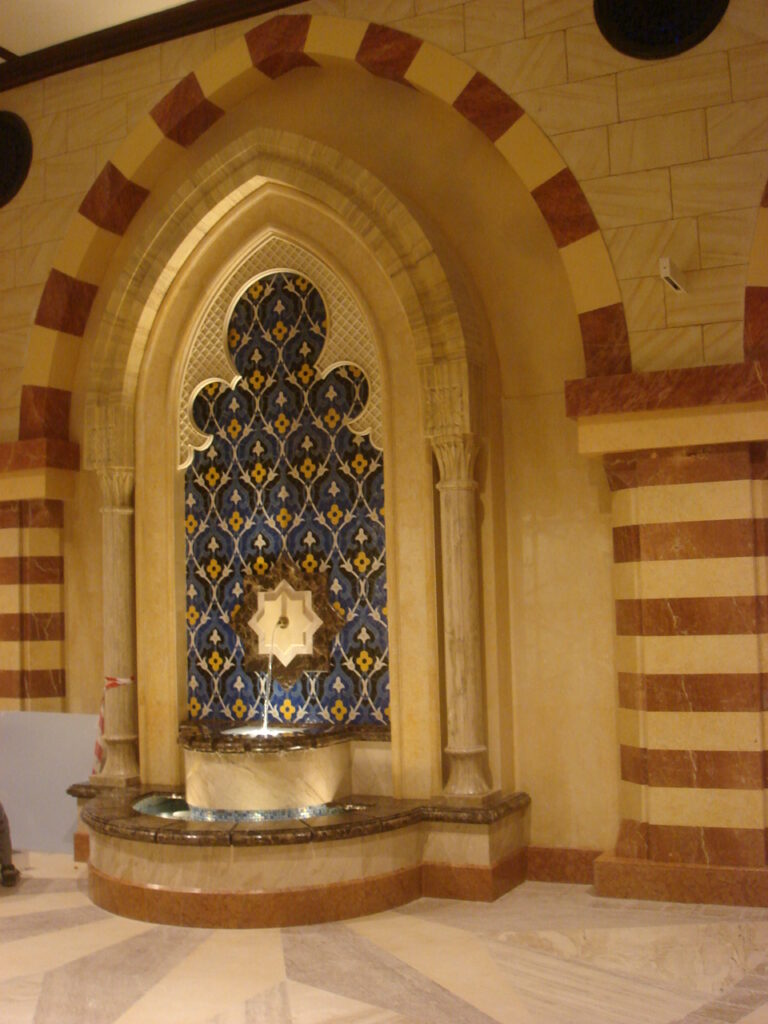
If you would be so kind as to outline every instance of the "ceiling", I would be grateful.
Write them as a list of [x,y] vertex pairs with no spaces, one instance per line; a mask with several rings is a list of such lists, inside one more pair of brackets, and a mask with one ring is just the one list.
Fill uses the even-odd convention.
[[122,0],[116,3],[103,0],[0,0],[0,47],[8,55],[21,56],[141,17],[181,5],[185,0]]

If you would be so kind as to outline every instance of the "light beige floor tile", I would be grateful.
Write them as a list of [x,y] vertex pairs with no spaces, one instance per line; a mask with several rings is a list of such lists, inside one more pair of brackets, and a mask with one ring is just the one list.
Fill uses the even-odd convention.
[[732,83],[733,101],[745,100],[768,95],[768,43],[760,43],[755,45],[742,47],[730,51],[729,56]]
[[649,117],[728,102],[731,98],[730,80],[727,54],[717,54],[678,58],[674,61],[657,63],[652,62],[647,66],[617,73],[617,81],[619,109],[622,120]]
[[515,94],[525,89],[537,88],[564,83],[566,79],[566,63],[563,33],[553,33],[532,38],[516,40],[473,52],[465,58],[479,70],[495,81],[505,91]]
[[706,111],[709,146],[709,155],[714,157],[768,149],[768,97],[711,107]]
[[703,110],[699,110],[635,120],[608,127],[611,173],[618,174],[703,160],[708,157],[705,115]]
[[523,0],[471,0],[463,5],[465,26],[465,47],[467,52],[523,37],[524,33],[523,12]]
[[525,30],[526,35],[530,36],[544,32],[558,31],[575,25],[588,24],[593,20],[592,3],[587,0],[524,0]]
[[605,126],[580,131],[564,133],[554,136],[552,140],[560,151],[564,159],[577,178],[581,181],[592,178],[608,176],[610,172],[607,129]]

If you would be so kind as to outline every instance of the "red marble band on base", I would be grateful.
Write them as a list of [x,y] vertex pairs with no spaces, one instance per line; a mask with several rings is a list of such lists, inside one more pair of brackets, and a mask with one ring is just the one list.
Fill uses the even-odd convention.
[[760,673],[664,674],[646,674],[618,672],[619,707],[632,710],[710,712],[749,711],[760,711],[768,707],[768,692],[764,693],[767,681]]
[[280,927],[327,922],[377,913],[408,903],[422,896],[492,901],[525,879],[525,849],[520,849],[491,867],[425,864],[367,878],[274,892],[207,892],[165,889],[123,881],[89,866],[89,896],[98,906],[118,915],[154,923],[198,927],[233,928]]
[[617,599],[615,603],[616,613],[616,631],[618,636],[701,636],[724,635],[752,635],[763,631],[763,625],[768,619],[768,595],[763,595],[725,597],[686,597]]
[[65,696],[65,669],[0,669],[0,698],[17,700],[30,699],[57,698]]
[[584,884],[593,884],[593,865],[595,860],[604,851],[587,849],[529,847],[527,857],[527,880],[536,881]]
[[594,861],[594,880],[596,895],[604,897],[713,904],[768,907],[768,867],[718,866],[695,864],[664,864],[643,860],[617,857],[611,854],[603,854]]

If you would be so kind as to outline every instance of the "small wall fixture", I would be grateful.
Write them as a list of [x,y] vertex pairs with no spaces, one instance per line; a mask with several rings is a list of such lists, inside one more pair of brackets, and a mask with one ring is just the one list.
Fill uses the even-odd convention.
[[684,273],[667,257],[662,257],[659,261],[659,271],[662,279],[670,289],[676,292],[688,292],[686,277]]

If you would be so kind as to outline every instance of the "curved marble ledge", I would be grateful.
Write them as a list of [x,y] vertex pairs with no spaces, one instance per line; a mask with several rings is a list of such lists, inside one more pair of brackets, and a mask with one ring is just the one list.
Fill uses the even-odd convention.
[[231,735],[227,731],[237,727],[229,719],[213,719],[208,721],[182,723],[178,735],[180,745],[185,749],[208,752],[237,753],[256,751],[275,752],[320,747],[346,741],[391,741],[391,730],[387,727],[364,725],[355,726],[320,723],[307,725],[298,730],[289,727],[284,731],[273,731],[266,735]]
[[[199,846],[274,846],[347,839],[391,831],[424,822],[435,822],[465,825],[492,825],[511,815],[524,811],[531,802],[528,793],[494,794],[477,799],[470,798],[458,799],[436,798],[428,802],[424,801],[353,795],[339,803],[333,814],[314,818],[246,822],[224,821],[189,821],[142,814],[134,809],[134,804],[142,796],[161,791],[159,787],[107,790],[88,787],[96,794],[82,810],[82,820],[94,833],[148,843]],[[84,794],[86,784],[77,784],[68,790],[72,796]]]

